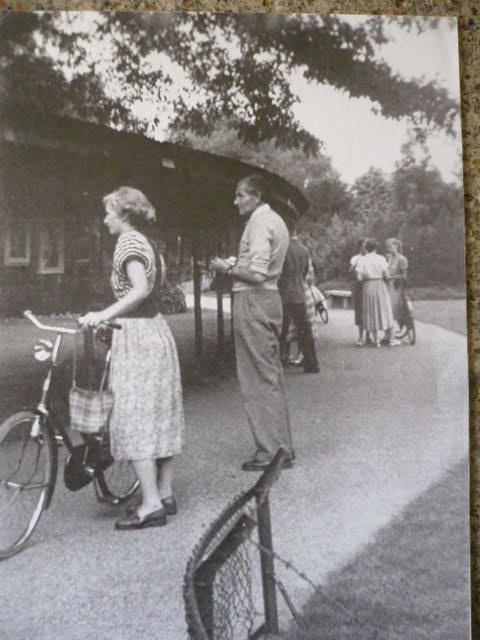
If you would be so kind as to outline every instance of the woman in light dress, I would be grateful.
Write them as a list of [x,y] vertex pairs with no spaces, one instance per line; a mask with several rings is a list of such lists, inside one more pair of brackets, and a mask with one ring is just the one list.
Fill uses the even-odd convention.
[[114,459],[126,459],[131,461],[141,485],[142,501],[138,508],[128,510],[125,516],[117,521],[115,527],[121,530],[139,529],[167,524],[167,516],[176,513],[176,504],[172,492],[173,457],[181,452],[184,424],[181,380],[176,346],[169,327],[159,311],[156,290],[164,276],[161,272],[162,262],[151,243],[141,231],[146,223],[155,222],[155,210],[143,193],[130,187],[122,187],[103,198],[106,214],[104,221],[111,234],[118,236],[113,259],[111,283],[116,302],[102,311],[88,313],[80,319],[81,324],[94,327],[105,321],[115,319],[123,327],[113,334],[110,382],[115,398],[110,424],[111,452]]
[[397,323],[402,324],[402,317],[404,313],[404,286],[407,278],[408,266],[408,260],[403,254],[403,249],[402,242],[396,238],[389,238],[386,242],[387,257],[389,276],[388,286],[394,319]]
[[387,260],[382,256],[377,254],[378,242],[374,239],[368,239],[365,244],[366,253],[358,262],[356,269],[357,279],[363,284],[362,297],[362,314],[363,330],[371,334],[376,347],[381,347],[381,332],[385,333],[389,346],[396,346],[400,344],[394,337],[394,321],[391,303],[387,285],[389,276]]

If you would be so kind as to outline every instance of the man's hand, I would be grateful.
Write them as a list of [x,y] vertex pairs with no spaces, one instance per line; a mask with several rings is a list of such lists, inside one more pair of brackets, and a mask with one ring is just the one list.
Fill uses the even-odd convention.
[[223,259],[219,257],[214,257],[210,263],[210,268],[218,272],[224,273],[228,273],[228,272],[232,266],[228,260]]

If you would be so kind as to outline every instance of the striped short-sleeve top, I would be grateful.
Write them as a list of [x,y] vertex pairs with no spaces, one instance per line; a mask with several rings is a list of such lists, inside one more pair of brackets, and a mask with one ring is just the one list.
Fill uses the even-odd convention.
[[145,236],[138,231],[132,230],[119,235],[114,253],[112,269],[111,282],[113,293],[117,300],[122,298],[129,292],[132,287],[127,274],[126,267],[129,261],[134,260],[142,262],[145,266],[147,281],[149,288],[149,293],[152,293],[156,278],[156,267],[154,251],[151,245]]

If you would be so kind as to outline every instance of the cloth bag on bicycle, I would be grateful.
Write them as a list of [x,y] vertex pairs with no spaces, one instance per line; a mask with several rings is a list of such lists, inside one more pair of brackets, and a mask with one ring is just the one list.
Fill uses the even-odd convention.
[[73,369],[72,386],[69,393],[70,427],[81,432],[90,434],[97,433],[107,426],[114,404],[114,394],[112,390],[104,389],[109,362],[108,357],[105,362],[103,374],[99,390],[82,388],[77,385],[77,345],[75,338],[73,360]]

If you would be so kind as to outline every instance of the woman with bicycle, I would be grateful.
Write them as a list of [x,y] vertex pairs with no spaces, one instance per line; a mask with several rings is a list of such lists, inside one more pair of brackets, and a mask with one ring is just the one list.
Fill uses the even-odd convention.
[[154,208],[142,192],[130,187],[121,187],[103,198],[106,214],[104,221],[111,234],[118,236],[113,259],[111,282],[116,302],[102,311],[86,313],[80,320],[81,325],[95,327],[103,322],[116,319],[123,328],[113,334],[110,382],[115,398],[110,424],[111,451],[113,458],[130,460],[140,481],[142,501],[138,508],[130,510],[116,522],[116,529],[127,530],[166,525],[167,515],[176,513],[176,506],[172,491],[173,457],[181,452],[184,420],[180,370],[175,342],[167,323],[159,312],[156,291],[165,275],[161,273],[162,263],[150,241],[141,230],[156,219]]
[[407,278],[408,266],[408,260],[403,254],[403,250],[402,242],[396,238],[389,238],[386,242],[386,246],[389,278],[388,285],[394,318],[400,325],[404,312],[404,297],[403,299],[404,286]]

